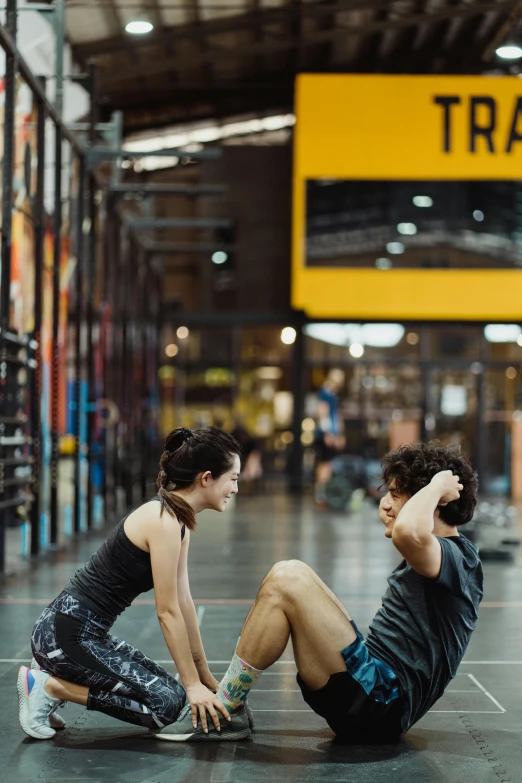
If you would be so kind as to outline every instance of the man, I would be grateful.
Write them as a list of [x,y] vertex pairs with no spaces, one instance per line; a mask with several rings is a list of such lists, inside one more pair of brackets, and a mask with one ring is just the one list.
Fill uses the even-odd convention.
[[[234,657],[217,693],[230,713],[240,709],[256,679],[283,654],[290,637],[298,670],[297,680],[304,698],[314,711],[324,717],[335,733],[345,739],[362,743],[395,741],[429,710],[455,675],[476,624],[482,592],[482,570],[476,547],[457,530],[471,520],[476,504],[477,476],[458,448],[434,442],[403,447],[388,454],[383,461],[383,477],[389,491],[380,504],[380,517],[385,527],[385,533],[404,558],[388,579],[388,588],[365,642],[345,607],[309,567],[298,561],[276,563],[265,579],[244,626]],[[185,739],[210,739],[192,725],[189,719],[165,728],[164,732],[174,731]]]
[[334,368],[330,370],[321,388],[317,394],[316,430],[315,437],[316,464],[315,469],[315,501],[318,508],[327,508],[326,488],[332,477],[332,461],[344,447],[345,439],[342,433],[342,426],[339,408],[339,401],[338,394],[344,384],[345,377],[342,370]]

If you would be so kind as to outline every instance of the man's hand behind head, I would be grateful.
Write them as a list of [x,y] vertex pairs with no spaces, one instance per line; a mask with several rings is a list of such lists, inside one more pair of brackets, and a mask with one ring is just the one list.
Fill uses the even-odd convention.
[[459,499],[463,486],[460,482],[459,476],[453,474],[451,470],[447,470],[436,473],[431,480],[431,484],[436,485],[440,494],[439,506],[444,506],[451,502]]

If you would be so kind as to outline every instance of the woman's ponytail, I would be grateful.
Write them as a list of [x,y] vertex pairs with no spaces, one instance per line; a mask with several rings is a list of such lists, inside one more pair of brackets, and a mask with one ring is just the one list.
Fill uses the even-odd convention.
[[179,522],[186,525],[189,530],[193,530],[196,525],[196,521],[194,512],[191,506],[184,499],[163,487],[162,485],[158,489],[158,496],[161,502],[161,507],[160,516],[165,510],[173,516],[176,516]]

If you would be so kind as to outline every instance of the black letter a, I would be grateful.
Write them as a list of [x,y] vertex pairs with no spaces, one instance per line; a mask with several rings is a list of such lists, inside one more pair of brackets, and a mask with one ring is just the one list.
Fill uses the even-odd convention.
[[506,153],[511,153],[514,142],[522,141],[522,135],[517,130],[518,118],[520,113],[522,113],[522,98],[518,97],[516,102],[509,138],[506,147]]

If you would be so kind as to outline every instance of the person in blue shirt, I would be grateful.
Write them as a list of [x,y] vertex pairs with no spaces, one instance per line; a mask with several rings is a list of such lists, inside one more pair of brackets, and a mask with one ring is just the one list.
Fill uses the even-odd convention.
[[342,430],[342,424],[338,394],[344,384],[345,376],[342,370],[335,368],[330,370],[317,396],[315,443],[316,460],[315,475],[315,502],[318,507],[323,508],[327,506],[326,493],[326,488],[332,476],[332,461],[340,452],[344,448],[345,440]]

